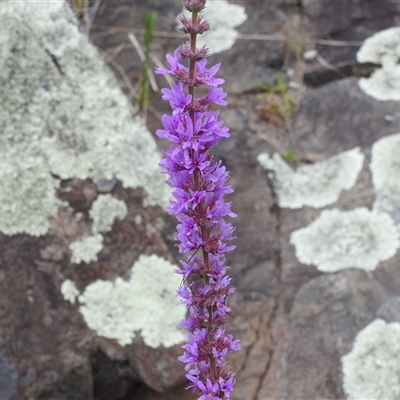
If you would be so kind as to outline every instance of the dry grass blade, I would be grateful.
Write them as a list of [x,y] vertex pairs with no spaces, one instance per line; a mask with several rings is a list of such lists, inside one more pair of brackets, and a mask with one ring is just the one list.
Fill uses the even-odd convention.
[[345,76],[338,68],[331,64],[318,54],[317,53],[316,59],[321,65],[328,69],[333,71],[339,75],[343,77],[345,77]]
[[[142,62],[145,62],[145,55],[142,48],[135,35],[131,32],[128,35],[128,37],[131,42],[135,48]],[[150,84],[154,92],[158,92],[159,91],[154,75],[153,71],[150,69],[147,71],[148,75]]]
[[109,63],[116,58],[118,54],[125,48],[126,44],[122,43],[116,47],[111,54],[106,56],[105,59],[106,63]]
[[95,0],[94,4],[90,7],[89,4],[89,0],[84,0],[84,7],[83,11],[84,15],[85,33],[89,37],[93,22],[96,16],[98,10],[101,3],[101,0]]
[[[329,46],[348,47],[359,47],[364,42],[360,41],[346,41],[323,39],[316,39],[310,38],[305,41],[309,44],[316,44]],[[283,42],[287,40],[286,36],[280,35],[252,34],[239,34],[237,37],[238,40],[249,40],[270,41],[274,41]],[[93,24],[91,29],[104,30],[110,33],[130,33],[143,34],[145,33],[143,29],[136,29],[112,26],[108,26],[98,25]],[[171,32],[159,31],[153,31],[153,36],[171,38],[185,38],[184,34]]]

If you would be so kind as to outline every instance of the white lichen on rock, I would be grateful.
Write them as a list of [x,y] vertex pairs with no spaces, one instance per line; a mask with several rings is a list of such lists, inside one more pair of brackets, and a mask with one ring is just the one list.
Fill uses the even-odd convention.
[[374,204],[374,209],[389,213],[397,225],[400,226],[400,161],[399,157],[400,151],[400,132],[380,139],[372,146],[372,154],[370,167],[372,174],[372,180],[377,196],[376,200]]
[[114,76],[85,35],[79,32],[77,21],[69,7],[64,1],[38,2],[18,1],[0,1],[0,76],[1,82],[0,101],[2,105],[0,116],[0,167],[2,182],[0,186],[0,230],[7,234],[27,232],[32,235],[44,235],[49,229],[47,217],[57,212],[56,190],[60,179],[76,178],[96,180],[118,178],[125,187],[144,187],[148,194],[144,204],[167,206],[170,192],[159,172],[158,162],[161,158],[154,140],[141,119],[133,116],[129,101],[120,89]]
[[380,319],[376,319],[358,333],[350,353],[342,357],[343,386],[349,400],[383,399],[392,400],[400,398],[400,362],[399,358],[400,348],[400,324],[396,322],[388,323]]
[[69,247],[72,253],[71,257],[71,261],[78,264],[82,262],[89,263],[97,260],[97,254],[102,250],[103,246],[103,238],[101,234],[96,234],[96,235],[84,237],[70,244]]
[[113,224],[116,218],[117,219],[123,220],[127,214],[127,207],[125,203],[109,194],[99,195],[97,199],[93,202],[92,207],[89,214],[93,222],[92,227],[93,233],[103,233],[111,230]]
[[[209,22],[211,30],[204,33],[197,38],[197,45],[200,47],[204,45],[209,48],[211,54],[219,53],[232,48],[239,34],[234,28],[238,27],[240,25],[247,19],[247,15],[243,6],[232,4],[225,0],[220,0],[218,1],[208,1],[203,14],[203,19]],[[185,10],[183,14],[188,17],[191,15]]]
[[314,264],[321,272],[332,272],[352,267],[367,270],[374,270],[380,262],[388,259],[394,256],[399,246],[399,237],[395,226],[389,215],[379,212],[372,212],[365,208],[359,208],[351,211],[341,211],[337,209],[323,211],[319,217],[308,226],[292,233],[290,241],[296,248],[296,255],[300,262],[307,264]]
[[65,300],[68,301],[73,304],[76,300],[79,294],[79,291],[75,284],[72,280],[68,279],[62,283],[61,288],[61,292]]
[[391,100],[396,101],[400,101],[400,66],[388,68],[379,69],[372,74],[370,78],[360,78],[359,85],[364,92],[370,96],[378,100],[383,101],[387,101]]
[[369,62],[382,65],[383,68],[391,67],[397,65],[400,53],[400,27],[394,27],[376,33],[365,40],[357,54],[357,60],[360,62]]
[[131,344],[136,332],[140,332],[146,345],[156,348],[160,346],[170,347],[185,340],[187,335],[179,326],[180,320],[185,316],[186,310],[184,306],[180,304],[175,292],[180,283],[180,278],[172,272],[176,267],[164,259],[153,254],[152,256],[141,255],[132,268],[131,276],[128,281],[118,278],[113,282],[99,280],[87,286],[84,292],[79,298],[81,305],[80,310],[88,326],[95,331],[98,335],[117,340],[121,346]]
[[56,190],[59,186],[59,181],[50,175],[44,159],[40,152],[32,146],[30,153],[26,153],[24,147],[17,144],[13,145],[0,143],[0,231],[8,235],[12,235],[24,232],[36,237],[45,234],[49,228],[48,216],[56,213],[60,203],[56,196]]
[[326,160],[312,164],[303,165],[295,170],[286,163],[279,154],[275,153],[272,157],[265,153],[259,155],[258,160],[263,167],[273,172],[272,176],[272,180],[277,202],[280,207],[293,208],[300,208],[304,206],[308,206],[319,208],[329,205],[337,201],[342,191],[351,189],[355,184],[364,162],[364,156],[358,147],[339,154]]
[[361,78],[358,85],[369,95],[380,101],[395,100],[400,101],[400,66],[398,63],[400,56],[400,27],[393,27],[377,33],[365,40],[357,54],[357,60],[363,63],[368,62],[380,64],[381,68],[376,70],[369,78]]

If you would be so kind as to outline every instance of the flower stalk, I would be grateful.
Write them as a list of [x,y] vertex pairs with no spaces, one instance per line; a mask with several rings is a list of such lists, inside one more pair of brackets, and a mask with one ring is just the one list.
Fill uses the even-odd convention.
[[[181,268],[175,271],[183,277],[183,286],[176,291],[188,309],[188,317],[181,322],[181,327],[189,331],[189,342],[183,346],[184,353],[179,359],[184,363],[191,389],[200,396],[198,400],[228,400],[235,383],[234,373],[228,368],[225,357],[228,353],[240,349],[239,341],[226,332],[225,326],[229,319],[230,310],[227,304],[227,296],[233,292],[224,262],[226,253],[235,247],[226,243],[232,239],[233,227],[224,218],[237,216],[231,211],[230,204],[224,201],[224,195],[232,192],[232,188],[225,183],[230,176],[221,162],[214,162],[210,149],[223,137],[229,137],[229,131],[218,118],[218,113],[209,111],[209,104],[226,105],[225,94],[219,86],[225,81],[215,77],[221,64],[206,69],[208,49],[196,47],[196,36],[208,30],[208,23],[202,20],[201,11],[205,8],[206,0],[185,0],[183,4],[185,9],[191,13],[191,19],[181,16],[182,30],[190,36],[189,42],[182,44],[172,55],[167,55],[169,67],[156,69],[156,73],[172,75],[176,80],[170,89],[162,89],[163,99],[169,101],[173,115],[164,115],[162,119],[163,129],[156,131],[159,137],[167,139],[172,143],[170,149],[164,152],[165,158],[159,163],[169,177],[167,182],[173,189],[173,197],[168,211],[178,219],[176,239],[180,253],[187,255],[185,261],[181,260]],[[208,93],[202,97],[195,97],[195,88],[201,86],[208,88]]]

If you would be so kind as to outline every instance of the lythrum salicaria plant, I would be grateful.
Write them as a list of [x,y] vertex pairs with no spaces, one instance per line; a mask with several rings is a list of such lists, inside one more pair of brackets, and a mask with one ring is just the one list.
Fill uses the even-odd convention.
[[[229,137],[228,129],[218,118],[218,113],[209,110],[209,105],[213,103],[222,106],[227,104],[224,99],[227,95],[218,86],[225,81],[215,77],[220,65],[206,68],[207,47],[196,48],[196,37],[209,29],[209,24],[202,19],[201,13],[205,7],[206,0],[187,0],[183,2],[185,9],[191,13],[191,18],[181,16],[182,31],[190,36],[190,40],[179,47],[172,56],[167,54],[168,67],[155,69],[158,74],[169,74],[176,79],[171,89],[162,89],[163,99],[169,101],[173,115],[164,115],[162,119],[163,129],[156,131],[159,137],[168,139],[172,144],[160,164],[169,176],[167,182],[173,189],[173,199],[170,203],[169,211],[178,221],[176,237],[180,252],[186,255],[177,272],[183,276],[183,285],[176,291],[188,308],[188,316],[180,325],[189,332],[188,343],[183,346],[184,353],[179,359],[186,364],[187,377],[190,382],[189,388],[199,395],[199,400],[229,399],[235,383],[234,373],[228,368],[225,358],[227,353],[240,349],[239,341],[226,332],[225,326],[229,319],[230,310],[227,304],[227,296],[233,292],[224,262],[225,254],[234,248],[226,243],[232,239],[233,226],[225,221],[224,217],[235,217],[228,203],[224,201],[224,195],[233,191],[226,183],[229,175],[222,163],[214,161],[210,149],[223,137]],[[201,86],[205,87],[204,96],[195,96],[195,89]]]

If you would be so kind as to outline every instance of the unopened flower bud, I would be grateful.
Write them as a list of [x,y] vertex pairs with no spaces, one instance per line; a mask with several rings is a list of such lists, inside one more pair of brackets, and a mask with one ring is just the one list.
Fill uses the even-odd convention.
[[197,13],[202,11],[205,7],[206,0],[185,0],[183,3],[184,8],[190,12],[192,12]]
[[200,17],[194,22],[183,15],[179,17],[179,21],[181,22],[182,26],[180,30],[187,34],[201,34],[210,29],[209,23],[206,21],[202,21],[202,18]]
[[208,48],[204,46],[201,48],[196,48],[195,52],[192,51],[190,44],[190,42],[186,42],[181,45],[178,49],[180,57],[184,58],[188,60],[199,61],[207,57],[209,50]]

